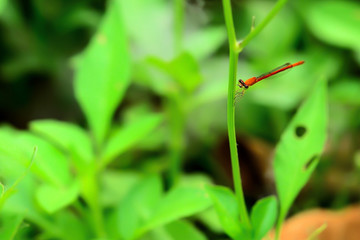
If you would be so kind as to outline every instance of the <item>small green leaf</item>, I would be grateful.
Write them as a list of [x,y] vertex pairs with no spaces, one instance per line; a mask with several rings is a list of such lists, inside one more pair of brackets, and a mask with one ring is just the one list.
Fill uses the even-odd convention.
[[235,239],[239,239],[239,236],[243,236],[243,239],[249,239],[249,234],[242,225],[239,220],[240,219],[239,214],[236,198],[232,192],[228,188],[217,186],[208,186],[207,190],[212,200],[223,228],[226,234],[228,234],[231,238]]
[[95,137],[97,144],[102,144],[108,132],[114,112],[126,90],[130,80],[130,63],[126,37],[120,10],[120,1],[118,0],[110,3],[102,25],[100,29],[80,58],[75,77],[75,91],[76,97],[85,114],[90,127]]
[[355,50],[360,49],[360,32],[359,23],[360,25],[359,16],[360,6],[359,2],[353,1],[317,1],[312,4],[308,4],[309,7],[304,9],[306,16],[304,19],[308,21],[308,26],[318,38],[326,42],[337,46],[351,48]]
[[162,199],[158,202],[156,207],[154,207],[154,210],[146,224],[138,231],[138,235],[141,235],[145,232],[149,230],[168,223],[175,220],[195,214],[204,210],[211,205],[211,201],[204,190],[205,189],[200,188],[190,187],[180,187],[172,190]]
[[[139,172],[118,171],[110,170],[106,170],[101,173],[100,180],[101,190],[100,199],[103,207],[107,207],[112,206],[120,202],[139,180],[141,176]],[[120,189],[119,186],[123,186]]]
[[313,92],[306,101],[300,108],[283,134],[279,143],[276,149],[274,164],[275,179],[280,203],[280,219],[284,218],[292,203],[299,192],[309,178],[318,163],[326,138],[327,120],[327,111],[326,82],[323,80],[317,82],[314,86]]
[[206,238],[198,229],[188,222],[184,220],[177,220],[179,221],[175,221],[168,224],[164,227],[168,234],[168,239],[171,240],[182,240],[186,239],[193,240],[206,240]]
[[79,217],[79,215],[78,214],[74,214],[74,211],[68,210],[62,210],[64,211],[59,211],[51,216],[52,221],[55,226],[56,224],[56,228],[59,233],[61,233],[61,237],[57,237],[57,239],[72,240],[87,240],[92,239],[94,238],[90,237],[93,233],[93,229],[89,228],[88,222],[83,220],[86,218]]
[[60,209],[65,207],[72,203],[78,196],[79,194],[80,186],[78,182],[75,182],[66,188],[60,188],[56,187],[46,184],[43,185],[38,188],[36,193],[36,197],[41,207],[47,212],[51,214],[59,210]]
[[181,88],[187,92],[191,93],[198,87],[202,80],[202,76],[197,62],[196,61],[193,56],[186,52],[183,52],[175,58],[169,62],[167,62],[159,58],[153,57],[148,59],[149,63],[151,63],[165,73],[172,77]]
[[120,204],[118,208],[118,229],[121,239],[133,239],[136,231],[150,216],[154,206],[159,200],[162,194],[162,186],[161,179],[157,176],[153,176],[144,179],[134,186],[134,187],[123,200]]
[[198,60],[201,60],[207,57],[214,52],[223,44],[226,39],[226,30],[222,27],[209,27],[207,28],[198,30],[185,39],[184,48],[193,56]]
[[123,153],[132,147],[153,131],[161,122],[163,119],[162,115],[158,114],[153,114],[141,118],[121,128],[115,130],[110,137],[108,142],[105,147],[103,155],[103,159],[102,166],[107,164],[117,156]]
[[340,81],[332,86],[330,90],[330,95],[331,99],[333,99],[341,103],[355,105],[360,105],[360,84],[359,80],[355,79],[354,80]]
[[253,208],[250,216],[251,222],[253,229],[254,234],[253,237],[254,240],[261,240],[266,234],[273,226],[276,220],[278,210],[277,207],[277,201],[275,197],[274,196],[270,196],[257,201]]
[[23,220],[23,216],[21,215],[15,215],[3,214],[3,212],[0,218],[0,239],[3,240],[11,240],[15,239],[16,234],[18,231],[21,224]]
[[92,146],[88,134],[82,129],[76,125],[70,123],[62,122],[55,120],[37,120],[31,122],[30,126],[30,130],[43,136],[69,152],[75,151],[78,156],[80,156],[81,160],[84,164],[88,163],[93,160]]

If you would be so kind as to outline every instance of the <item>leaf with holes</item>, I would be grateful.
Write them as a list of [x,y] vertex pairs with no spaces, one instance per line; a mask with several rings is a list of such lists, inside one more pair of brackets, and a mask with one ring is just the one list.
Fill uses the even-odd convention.
[[280,205],[280,215],[279,219],[283,219],[297,195],[309,178],[317,164],[325,142],[326,136],[327,118],[326,85],[326,81],[318,81],[313,92],[304,104],[300,108],[283,134],[276,150],[274,166],[276,185],[279,197]]

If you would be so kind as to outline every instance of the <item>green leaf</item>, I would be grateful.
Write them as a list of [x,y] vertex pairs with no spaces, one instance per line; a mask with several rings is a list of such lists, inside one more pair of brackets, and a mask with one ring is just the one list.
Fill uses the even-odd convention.
[[144,179],[137,184],[133,188],[120,204],[118,210],[118,228],[120,236],[124,239],[133,239],[135,232],[141,225],[144,221],[150,217],[153,208],[160,198],[162,194],[162,186],[161,179],[157,176],[153,176]]
[[199,85],[202,81],[202,77],[198,64],[192,55],[186,52],[183,52],[178,56],[170,62],[167,69],[172,77],[176,80],[178,84],[188,92],[193,92]]
[[38,146],[39,152],[38,150],[36,161],[31,169],[35,174],[43,180],[57,186],[67,186],[71,179],[68,160],[60,151],[48,142],[28,132],[23,132],[7,127],[2,127],[0,130],[0,154],[9,160],[12,160],[24,166],[28,165],[29,160],[32,155],[32,150],[34,146]]
[[169,24],[169,19],[172,19],[173,13],[171,5],[168,1],[160,0],[149,0],[145,1],[141,0],[132,0],[130,1],[122,1],[123,11],[123,15],[125,20],[126,28],[133,41],[133,43],[137,48],[136,53],[140,59],[145,56],[157,56],[164,59],[169,59],[173,57],[174,51],[172,37],[172,24]]
[[[1,188],[0,197],[0,211],[2,207],[7,198],[9,198],[16,190],[17,185],[19,184],[28,173],[35,159],[38,149],[36,146],[34,148],[32,157],[28,166],[22,175],[20,175],[12,185],[12,186],[5,190],[4,184],[0,183]],[[14,163],[13,166],[14,167],[15,167]]]
[[0,15],[5,6],[7,2],[7,0],[0,0]]
[[276,220],[278,210],[277,207],[277,201],[275,197],[274,196],[270,196],[262,199],[256,202],[257,203],[253,206],[252,211],[250,216],[251,222],[253,229],[254,234],[253,237],[254,240],[261,240],[266,234],[273,226]]
[[174,79],[179,86],[186,91],[190,93],[194,91],[198,87],[202,80],[202,76],[198,64],[192,55],[186,52],[183,52],[175,58],[168,62],[156,57],[152,57],[148,59],[150,63],[157,67],[162,71],[166,73]]
[[296,196],[307,181],[318,163],[326,138],[327,120],[327,112],[326,81],[320,80],[314,86],[314,91],[300,108],[283,134],[279,143],[276,149],[274,164],[275,179],[280,203],[280,219],[284,218]]
[[360,84],[359,80],[355,79],[352,80],[350,79],[345,81],[340,81],[332,86],[330,90],[330,95],[331,99],[333,99],[341,103],[355,105],[360,105],[360,94],[359,96],[360,88]]
[[16,215],[2,214],[0,220],[0,239],[3,240],[13,240],[16,235],[23,220],[23,216],[21,215]]
[[186,239],[197,240],[206,240],[206,238],[198,229],[188,222],[184,220],[177,220],[179,221],[175,221],[168,224],[164,227],[168,234],[168,239],[171,240],[182,240]]
[[249,236],[246,237],[243,229],[239,220],[239,214],[237,202],[236,198],[233,193],[227,188],[219,186],[208,186],[207,190],[212,200],[217,213],[225,233],[229,235],[233,239],[239,239],[239,236],[244,236],[244,239],[248,239]]
[[33,148],[34,145],[37,145],[39,150],[37,154],[37,157],[32,170],[35,173],[45,181],[53,184],[57,186],[65,186],[72,181],[72,177],[70,176],[69,165],[67,160],[65,156],[56,148],[52,145],[42,139],[31,134],[26,132],[24,132],[19,135],[18,142],[19,146],[22,150],[25,155],[29,156],[30,151],[29,150]]
[[139,118],[139,119],[121,128],[116,129],[110,137],[109,140],[104,149],[102,166],[107,164],[117,156],[123,153],[135,145],[154,130],[161,122],[163,120],[163,116],[159,114],[152,114],[147,116]]
[[52,223],[61,234],[62,237],[58,237],[57,239],[72,240],[85,240],[94,239],[91,237],[93,234],[93,229],[90,228],[87,221],[84,221],[85,218],[81,217],[80,218],[78,214],[74,214],[74,211],[68,211],[64,210],[56,213],[57,214],[52,215]]
[[112,1],[109,6],[102,25],[100,29],[80,58],[75,77],[75,93],[78,101],[86,116],[88,122],[98,144],[102,144],[111,124],[111,120],[115,110],[124,94],[130,79],[130,63],[126,37],[122,18],[120,14],[120,0]]
[[318,38],[326,42],[337,46],[349,48],[356,50],[360,50],[360,36],[359,19],[358,14],[360,10],[360,6],[359,2],[353,1],[318,1],[308,4],[308,8],[305,8],[304,15],[309,27]]
[[186,38],[184,42],[184,48],[193,56],[198,60],[201,60],[207,57],[214,52],[223,44],[226,39],[226,30],[222,27],[209,27],[204,29],[200,29]]
[[[112,170],[102,171],[100,178],[100,182],[101,190],[100,199],[103,207],[107,207],[112,206],[120,202],[139,180],[141,176],[139,172],[117,171]],[[119,186],[123,186],[120,189]]]
[[201,188],[189,187],[180,187],[172,190],[162,199],[158,202],[153,212],[144,226],[138,231],[138,235],[141,235],[145,232],[149,230],[168,223],[175,220],[195,214],[204,210],[210,206],[211,202],[205,191]]
[[38,188],[36,193],[36,197],[40,206],[47,212],[51,214],[57,211],[62,208],[66,207],[74,201],[75,201],[79,194],[80,188],[79,182],[75,182],[69,186],[65,188],[61,188],[55,187],[51,185],[45,184]]
[[92,147],[91,142],[88,135],[84,130],[79,127],[75,125],[70,123],[62,122],[55,120],[37,120],[31,122],[30,126],[30,130],[43,136],[69,152],[75,151],[77,156],[80,156],[80,159],[84,168],[87,162],[88,163],[93,160],[94,157],[92,151]]

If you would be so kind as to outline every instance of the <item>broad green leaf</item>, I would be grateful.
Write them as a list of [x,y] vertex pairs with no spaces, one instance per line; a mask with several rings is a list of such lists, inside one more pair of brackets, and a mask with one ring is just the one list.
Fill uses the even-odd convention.
[[[16,180],[11,186],[5,190],[4,184],[0,183],[1,187],[0,198],[0,211],[2,207],[7,198],[9,198],[16,190],[16,188],[17,186],[28,173],[35,159],[37,152],[38,148],[35,146],[34,148],[32,157],[28,166],[22,175],[19,176]],[[16,166],[14,165],[13,165],[14,167]]]
[[57,186],[66,186],[71,180],[68,159],[56,148],[48,142],[41,138],[27,132],[18,131],[14,129],[4,127],[0,129],[0,155],[17,162],[24,166],[28,165],[34,146],[38,146],[39,151],[38,151],[36,160],[32,168],[32,172],[33,172],[44,181],[51,183]]
[[218,233],[221,232],[223,232],[223,228],[217,213],[215,209],[214,208],[210,208],[198,214],[197,214],[196,218],[198,219],[204,224],[211,230]]
[[100,181],[101,191],[100,198],[102,205],[106,207],[114,205],[121,201],[132,188],[139,180],[141,176],[140,173],[136,172],[120,171],[107,170],[102,172],[100,177]]
[[227,188],[219,186],[208,186],[207,190],[212,200],[225,233],[229,235],[233,239],[239,239],[239,236],[243,235],[244,239],[248,239],[250,236],[244,236],[245,234],[242,228],[240,221],[239,213],[236,198],[232,192]]
[[[169,223],[165,226],[159,230],[156,229],[152,235],[154,236],[154,239],[171,240],[182,240],[186,239],[197,240],[205,240],[206,238],[199,230],[190,223],[184,220],[180,220]],[[160,235],[158,232],[161,231]]]
[[187,187],[179,187],[172,190],[162,199],[158,202],[147,222],[138,232],[138,235],[142,235],[146,231],[171,222],[200,212],[206,209],[211,205],[211,201],[203,188]]
[[307,5],[309,7],[304,9],[305,20],[306,20],[309,27],[318,38],[326,42],[337,46],[349,48],[356,50],[360,50],[360,30],[359,26],[360,22],[359,17],[360,3],[356,1],[317,1]]
[[0,0],[0,15],[7,2],[7,0]]
[[21,224],[23,220],[23,216],[21,215],[14,215],[2,214],[0,218],[0,239],[3,240],[11,240],[15,239],[16,234],[18,231]]
[[199,85],[202,81],[202,78],[198,64],[192,55],[186,52],[184,52],[172,60],[169,64],[167,69],[171,76],[176,80],[178,84],[188,92],[193,92]]
[[190,93],[194,91],[198,87],[202,80],[202,78],[198,64],[192,55],[186,52],[183,52],[169,62],[163,60],[155,57],[149,58],[149,62],[160,69],[162,71],[170,76],[183,90]]
[[58,230],[62,235],[63,237],[57,239],[72,240],[87,240],[92,239],[93,234],[94,230],[90,228],[87,221],[83,221],[86,219],[73,212],[72,209],[67,209],[69,210],[65,210],[59,211],[55,214],[52,215],[52,221]]
[[79,194],[80,186],[78,182],[75,182],[70,185],[71,186],[59,188],[48,184],[43,185],[38,188],[36,193],[36,197],[40,206],[47,212],[51,214],[67,206],[76,200]]
[[277,215],[278,211],[277,206],[277,201],[275,197],[274,196],[270,196],[262,199],[256,202],[257,203],[253,206],[252,211],[250,216],[251,222],[253,229],[253,239],[256,240],[261,240],[266,234],[273,226],[276,220]]
[[314,84],[314,89],[310,96],[300,108],[284,132],[276,149],[274,164],[275,179],[280,203],[280,219],[284,218],[291,205],[301,189],[307,181],[318,163],[326,138],[327,120],[327,105],[326,82],[322,80]]
[[332,86],[330,90],[330,95],[331,99],[335,100],[341,103],[348,104],[356,105],[360,105],[360,84],[359,80],[355,79],[352,80],[350,79],[346,81],[340,81]]
[[93,132],[97,143],[101,145],[108,132],[114,112],[124,94],[130,79],[130,63],[126,36],[120,11],[120,0],[115,0],[110,3],[102,25],[96,36],[94,36],[87,48],[80,58],[77,68],[75,79],[75,91],[76,97],[85,114],[90,127]]
[[123,14],[125,21],[126,29],[131,37],[133,43],[137,48],[136,54],[140,56],[134,56],[141,59],[145,56],[156,56],[165,59],[169,59],[173,57],[174,52],[171,19],[173,18],[172,3],[164,0],[132,0],[130,1],[122,1],[123,10]]
[[211,179],[208,175],[197,173],[195,174],[185,174],[180,177],[178,185],[180,186],[189,187],[193,187],[202,188],[207,185],[213,184],[212,180]]
[[136,231],[150,216],[154,206],[159,200],[162,194],[162,186],[161,179],[157,176],[153,176],[144,179],[134,186],[134,187],[128,194],[121,202],[119,206],[117,215],[118,223],[118,229],[121,239],[132,239]]
[[17,185],[15,194],[12,194],[5,202],[1,210],[3,214],[4,213],[14,214],[18,216],[23,216],[30,221],[39,224],[46,222],[46,218],[42,213],[41,209],[37,205],[35,200],[34,202],[34,191],[37,186],[36,179],[29,174],[27,174],[21,182]]
[[70,153],[74,150],[79,157],[80,155],[80,159],[85,165],[93,160],[93,156],[91,142],[87,133],[82,129],[76,125],[69,123],[59,121],[55,120],[37,120],[31,122],[30,126],[30,130],[43,136],[48,139],[52,141],[56,144]]
[[18,144],[23,148],[24,154],[28,155],[34,145],[38,145],[38,152],[36,160],[32,169],[34,173],[35,173],[39,176],[44,180],[57,186],[65,186],[71,182],[68,159],[56,148],[52,145],[42,139],[31,134],[26,132],[20,134]]
[[135,121],[128,124],[121,128],[116,129],[110,137],[104,149],[102,166],[107,164],[117,156],[123,153],[135,145],[154,130],[161,122],[163,119],[162,115],[158,114],[153,114],[146,116],[142,117]]
[[226,30],[222,27],[209,27],[207,28],[198,30],[194,33],[185,38],[184,45],[185,50],[187,51],[198,60],[201,60],[207,57],[214,52],[223,44],[226,39]]

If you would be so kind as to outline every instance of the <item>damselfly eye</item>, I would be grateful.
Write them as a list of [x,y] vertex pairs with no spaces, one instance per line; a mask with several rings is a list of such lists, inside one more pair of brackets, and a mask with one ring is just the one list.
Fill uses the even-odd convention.
[[243,88],[243,87],[247,89],[248,87],[247,83],[246,85],[245,82],[241,79],[239,79],[238,82],[239,82],[238,86],[241,88]]

